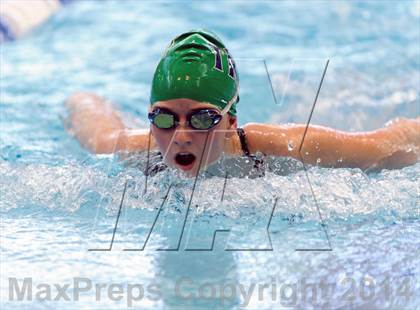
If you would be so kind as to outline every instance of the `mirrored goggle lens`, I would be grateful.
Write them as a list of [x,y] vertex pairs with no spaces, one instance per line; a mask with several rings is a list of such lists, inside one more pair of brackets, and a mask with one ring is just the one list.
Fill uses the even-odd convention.
[[209,129],[217,124],[220,119],[219,115],[215,113],[203,112],[205,113],[198,113],[191,116],[191,118],[190,123],[193,128],[198,129]]
[[164,113],[159,113],[154,117],[153,124],[157,127],[163,129],[167,129],[173,127],[175,123],[175,120],[173,115]]

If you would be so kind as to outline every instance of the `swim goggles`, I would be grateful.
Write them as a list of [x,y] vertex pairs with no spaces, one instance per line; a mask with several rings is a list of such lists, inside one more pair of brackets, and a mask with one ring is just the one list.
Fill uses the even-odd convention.
[[[187,122],[190,127],[194,129],[201,130],[206,130],[210,129],[215,126],[219,123],[223,116],[218,112],[214,110],[208,109],[204,109],[195,111],[187,115]],[[152,112],[147,115],[151,123],[160,129],[173,129],[179,125],[179,116],[169,110],[158,108]]]
[[[192,128],[198,130],[208,130],[212,128],[218,124],[222,118],[224,114],[228,112],[231,106],[237,99],[237,95],[235,95],[225,108],[219,113],[219,112],[213,109],[205,109],[197,110],[193,111],[186,116],[187,124]],[[149,113],[148,117],[151,123],[155,126],[160,129],[173,129],[179,125],[179,119],[178,115],[167,109],[163,108],[157,108]]]

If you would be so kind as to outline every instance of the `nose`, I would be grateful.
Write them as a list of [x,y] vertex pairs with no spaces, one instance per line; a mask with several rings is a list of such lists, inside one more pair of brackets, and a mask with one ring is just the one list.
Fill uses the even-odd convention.
[[181,121],[176,129],[174,137],[174,144],[180,147],[187,147],[191,145],[192,145],[192,133],[186,121]]

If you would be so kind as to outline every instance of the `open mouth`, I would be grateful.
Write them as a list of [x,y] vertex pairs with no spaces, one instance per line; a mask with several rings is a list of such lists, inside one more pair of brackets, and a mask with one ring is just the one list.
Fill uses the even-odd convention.
[[196,158],[192,153],[182,152],[183,153],[179,153],[175,156],[175,160],[177,164],[186,168],[190,168],[194,162]]

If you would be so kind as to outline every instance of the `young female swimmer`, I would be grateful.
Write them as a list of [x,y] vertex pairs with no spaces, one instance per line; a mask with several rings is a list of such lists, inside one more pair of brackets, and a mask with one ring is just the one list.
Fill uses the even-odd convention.
[[66,102],[70,115],[72,131],[83,146],[95,153],[110,153],[118,151],[132,152],[157,148],[163,154],[163,158],[167,165],[183,170],[188,176],[194,176],[199,170],[214,162],[223,154],[231,157],[244,155],[253,158],[253,154],[260,153],[270,155],[295,158],[309,164],[315,164],[327,167],[358,167],[362,169],[400,168],[417,162],[420,154],[420,119],[396,119],[383,128],[374,131],[349,133],[311,124],[307,130],[302,148],[299,153],[299,148],[307,125],[275,125],[251,123],[237,129],[236,106],[239,100],[239,80],[234,62],[221,40],[211,32],[203,30],[194,30],[177,36],[167,48],[155,71],[151,91],[149,117],[151,123],[150,130],[127,129],[119,114],[108,101],[98,96],[87,93],[75,93]]

